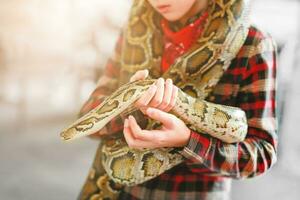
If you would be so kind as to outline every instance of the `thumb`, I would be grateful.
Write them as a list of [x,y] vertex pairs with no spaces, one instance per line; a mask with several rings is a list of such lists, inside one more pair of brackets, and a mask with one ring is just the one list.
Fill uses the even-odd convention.
[[142,80],[146,78],[149,74],[149,72],[146,68],[145,70],[141,70],[136,72],[130,79],[130,83],[131,82],[138,80]]
[[174,123],[174,117],[173,115],[168,113],[155,108],[149,107],[146,109],[146,113],[149,117],[162,123],[166,126],[169,127],[173,125]]
[[144,78],[148,77],[149,73],[148,69],[146,69],[142,71],[142,79],[146,79]]

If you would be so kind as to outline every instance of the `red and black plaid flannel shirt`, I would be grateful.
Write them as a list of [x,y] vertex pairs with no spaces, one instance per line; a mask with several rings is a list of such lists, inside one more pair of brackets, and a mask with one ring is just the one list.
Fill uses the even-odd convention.
[[[276,51],[273,41],[268,35],[264,34],[254,27],[251,26],[247,39],[236,57],[215,88],[212,93],[206,100],[214,103],[232,106],[239,107],[245,111],[248,122],[248,131],[246,139],[242,142],[232,144],[228,144],[221,141],[206,134],[192,132],[189,142],[184,148],[182,153],[186,159],[186,161],[162,174],[158,177],[145,183],[131,187],[126,187],[121,193],[119,199],[195,199],[228,199],[230,190],[231,178],[239,179],[257,176],[267,171],[276,161],[277,135],[277,129],[275,113]],[[82,113],[85,113],[96,106],[102,101],[103,97],[107,95],[117,87],[117,80],[120,66],[111,59],[108,63],[103,77],[100,80],[98,86],[82,109]],[[123,127],[111,125],[112,129],[119,130]],[[117,46],[117,51],[121,50],[120,42]]]

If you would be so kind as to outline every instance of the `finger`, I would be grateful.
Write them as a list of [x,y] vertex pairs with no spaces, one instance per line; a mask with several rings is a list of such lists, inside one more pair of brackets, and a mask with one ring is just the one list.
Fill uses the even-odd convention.
[[131,82],[135,81],[139,79],[142,73],[142,70],[137,71],[130,79],[130,83]]
[[137,123],[134,117],[130,115],[128,118],[128,121],[129,127],[135,139],[142,139],[139,137],[143,134],[141,134],[142,130],[138,124]]
[[149,73],[150,72],[146,69],[144,70],[143,71],[143,75],[142,79],[144,79],[148,77]]
[[170,102],[172,94],[173,87],[173,83],[171,79],[167,79],[165,82],[164,94],[163,99],[161,103],[158,108],[159,108],[159,109],[164,111],[168,106]]
[[166,108],[165,107],[164,111],[168,112],[175,106],[178,94],[178,87],[177,87],[173,85],[172,91],[172,95],[170,101],[170,102]]
[[149,89],[141,96],[143,97],[141,97],[135,102],[135,106],[139,108],[144,107],[146,107],[149,103],[156,93],[157,89],[157,86],[155,85],[151,85]]
[[124,137],[129,147],[138,149],[145,148],[155,148],[154,143],[153,145],[151,140],[151,142],[142,141],[142,140],[135,139],[131,130],[129,126],[129,121],[127,118],[125,121],[123,133],[124,133]]
[[149,117],[162,123],[166,126],[172,126],[174,123],[174,117],[173,115],[166,112],[162,111],[158,109],[149,107],[148,109],[147,107],[146,113]]
[[129,116],[128,120],[130,129],[135,139],[146,141],[152,141],[153,139],[153,135],[152,133],[148,131],[148,132],[141,129],[139,125],[137,123],[134,117],[133,116]]
[[151,101],[149,105],[152,107],[158,107],[161,103],[163,98],[164,92],[164,80],[163,78],[159,78],[156,84],[157,88],[156,94],[155,95]]
[[134,141],[136,140],[134,138],[129,127],[128,119],[125,119],[123,133],[124,133],[124,137],[128,145],[128,146],[132,147],[135,143]]
[[135,73],[130,79],[130,83],[131,82],[138,80],[142,80],[146,78],[149,74],[149,72],[146,68],[146,70],[140,70]]

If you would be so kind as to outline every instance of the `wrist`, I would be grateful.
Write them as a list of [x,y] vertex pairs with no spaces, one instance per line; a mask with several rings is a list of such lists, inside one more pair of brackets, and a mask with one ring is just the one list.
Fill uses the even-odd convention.
[[184,136],[182,142],[183,143],[179,146],[182,147],[186,146],[189,142],[191,135],[191,131],[187,126],[186,129],[183,134]]

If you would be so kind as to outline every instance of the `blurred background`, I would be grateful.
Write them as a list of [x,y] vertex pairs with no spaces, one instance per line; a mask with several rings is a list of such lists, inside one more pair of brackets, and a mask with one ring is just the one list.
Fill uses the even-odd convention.
[[[7,200],[21,199],[28,200],[42,199],[47,200],[57,199],[68,200],[76,199],[93,159],[98,142],[85,138],[69,143],[63,143],[59,137],[59,131],[75,119],[80,107],[92,91],[105,63],[107,58],[111,53],[120,28],[127,18],[127,13],[130,6],[130,0],[116,0],[112,1],[96,0],[0,0],[0,199]],[[232,199],[256,200],[288,200],[299,199],[300,193],[300,134],[296,132],[300,117],[299,103],[300,99],[300,24],[300,1],[294,0],[254,0],[251,18],[253,23],[272,34],[277,42],[279,48],[278,87],[278,106],[280,121],[278,162],[270,172],[265,175],[243,181],[234,181]]]

